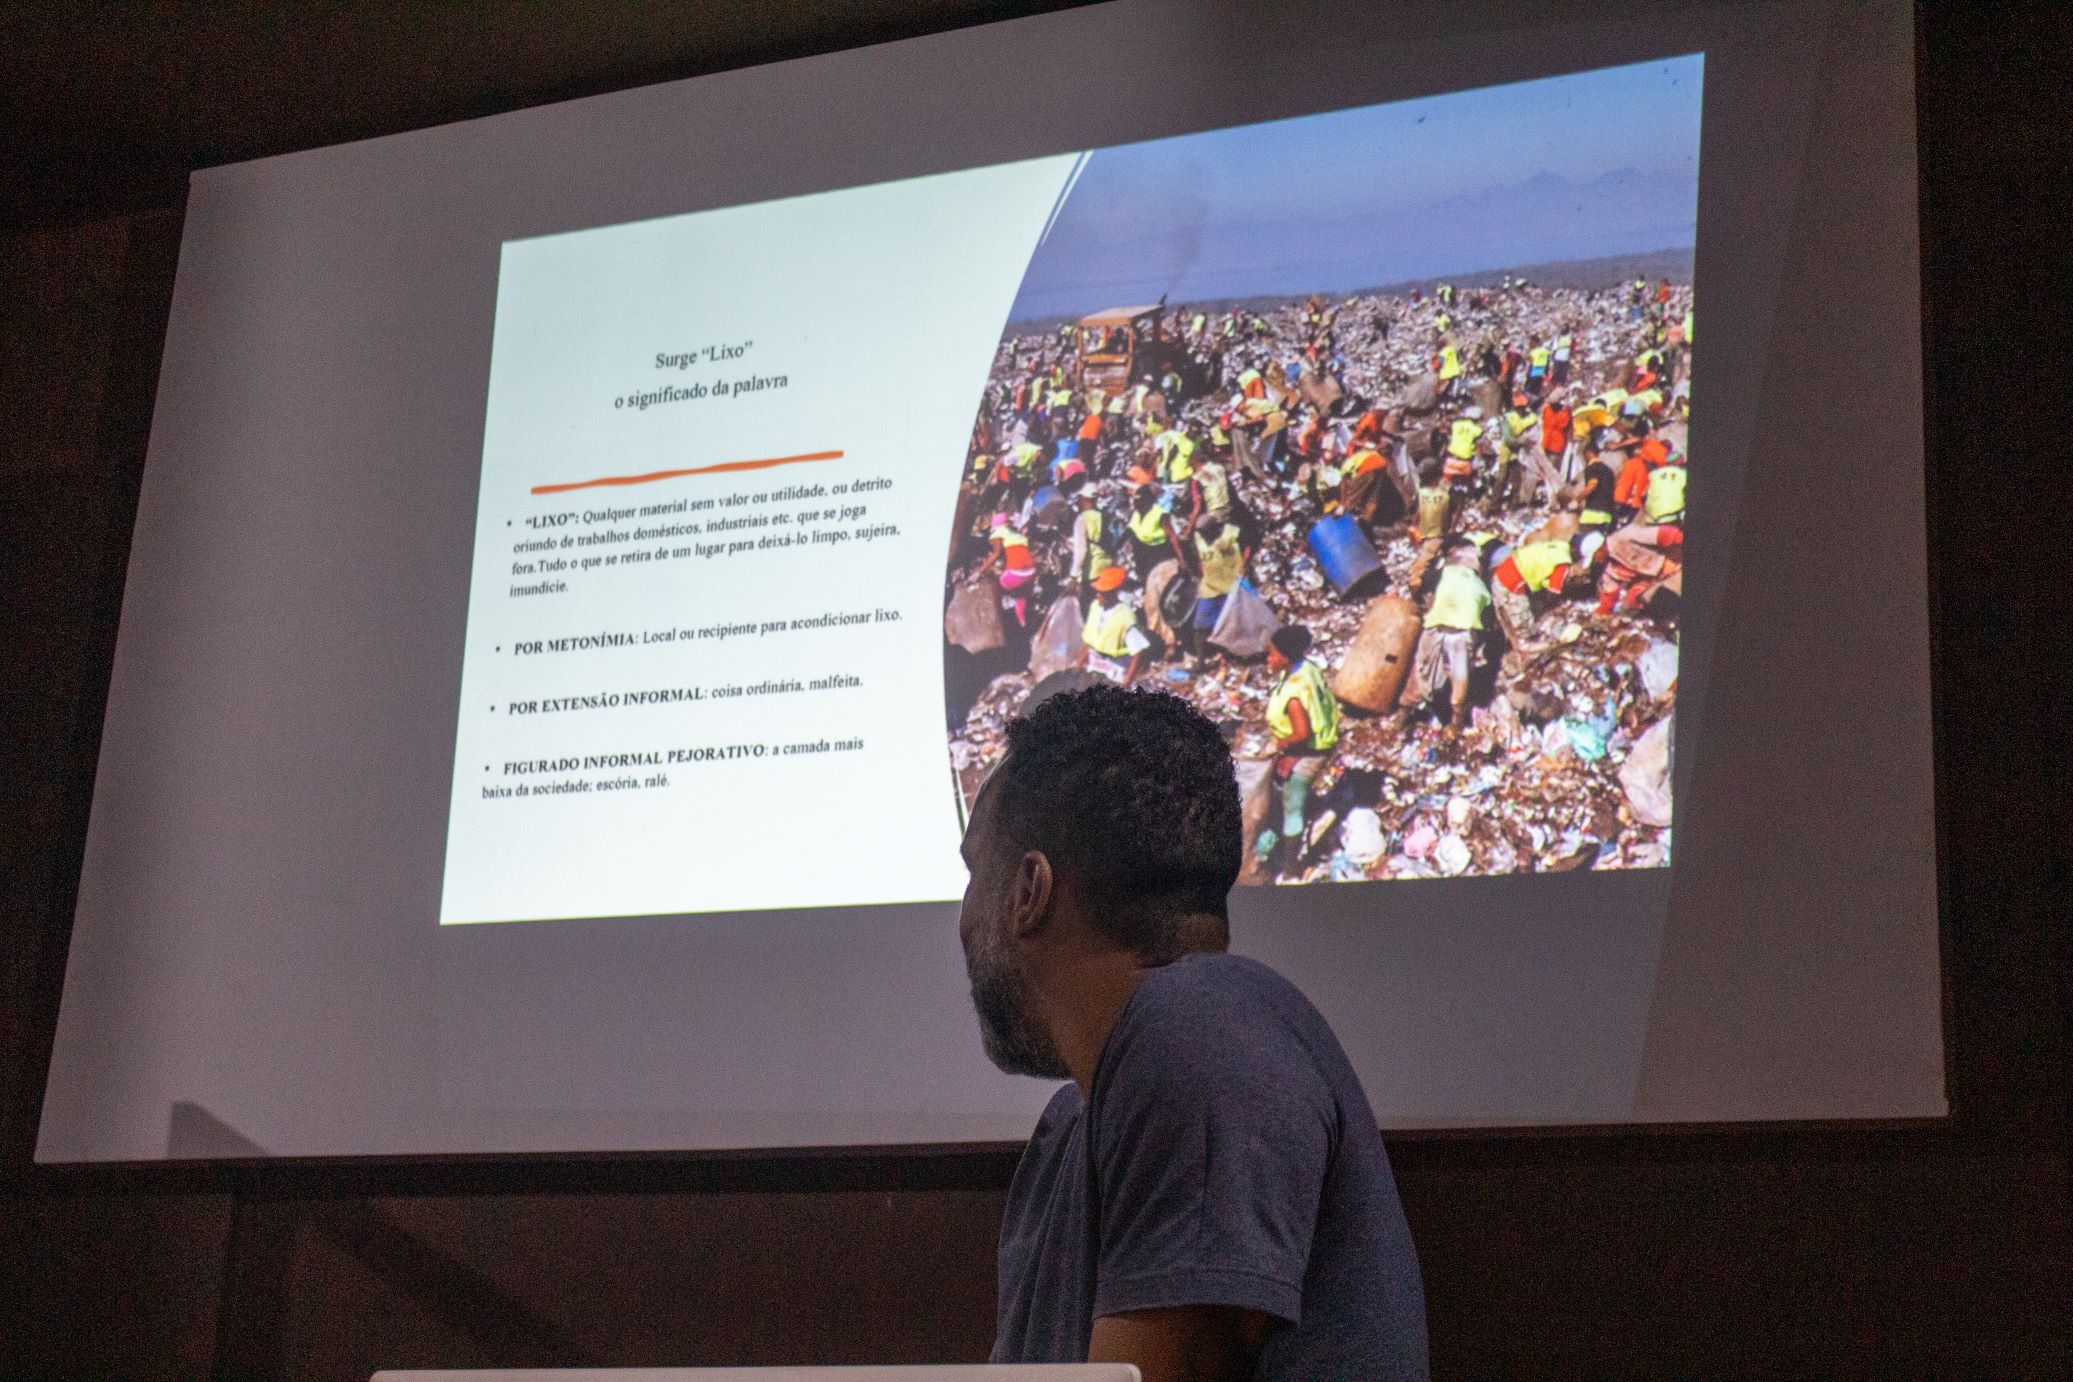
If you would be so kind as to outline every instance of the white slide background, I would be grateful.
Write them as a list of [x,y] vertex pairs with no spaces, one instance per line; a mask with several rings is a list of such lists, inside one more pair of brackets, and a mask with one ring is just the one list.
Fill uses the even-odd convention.
[[[445,923],[723,911],[954,899],[963,889],[959,829],[943,730],[941,622],[943,555],[973,414],[1019,282],[1076,160],[1062,156],[510,243],[501,259],[440,922]],[[893,482],[860,497],[867,524],[895,524],[897,537],[553,572],[564,592],[513,596],[541,575],[513,576],[513,544],[539,538],[527,518],[574,513],[562,558],[690,546],[695,537],[578,548],[588,513],[869,478]],[[513,704],[641,690],[833,675],[861,677],[856,689],[513,715]],[[518,643],[621,631],[637,635],[882,609],[899,619],[825,629],[517,656]],[[619,772],[514,773],[507,765],[716,745],[855,739],[862,750],[668,764]],[[535,496],[533,486],[833,450],[840,460]],[[786,387],[630,408],[614,402],[641,391],[782,374]],[[667,786],[566,795],[488,795],[546,781],[660,774]],[[614,523],[615,528],[827,508],[837,497]],[[741,358],[658,369],[656,355],[749,342]],[[737,530],[705,541],[757,539],[769,528]]]

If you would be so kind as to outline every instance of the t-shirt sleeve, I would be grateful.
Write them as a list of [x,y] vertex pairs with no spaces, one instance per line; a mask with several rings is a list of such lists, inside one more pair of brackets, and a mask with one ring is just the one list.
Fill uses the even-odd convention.
[[1224,1031],[1213,1019],[1208,1030],[1181,1030],[1185,1023],[1166,1023],[1133,1033],[1106,1078],[1095,1132],[1101,1200],[1101,1241],[1094,1315],[1179,1305],[1227,1305],[1257,1310],[1294,1324],[1300,1318],[1302,1289],[1333,1139],[1333,1105],[1324,1076],[1290,1032]]

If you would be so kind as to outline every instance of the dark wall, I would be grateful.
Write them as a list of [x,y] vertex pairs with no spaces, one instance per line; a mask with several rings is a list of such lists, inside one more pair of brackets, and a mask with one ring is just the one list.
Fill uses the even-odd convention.
[[[1933,1128],[1399,1139],[1393,1153],[1426,1272],[1437,1369],[1445,1375],[2065,1375],[2073,1370],[2067,1087],[2069,832],[2067,514],[2067,182],[2073,127],[2058,95],[2073,89],[2065,16],[2043,6],[1928,10],[1919,69],[1940,843],[1954,1116]],[[991,1340],[992,1244],[1010,1157],[657,1161],[51,1174],[28,1164],[69,923],[180,220],[177,205],[50,225],[0,238],[0,932],[0,1375],[354,1378],[381,1367],[979,1359]],[[1809,419],[1807,445],[1848,445]],[[1848,697],[1807,668],[1807,694]]]

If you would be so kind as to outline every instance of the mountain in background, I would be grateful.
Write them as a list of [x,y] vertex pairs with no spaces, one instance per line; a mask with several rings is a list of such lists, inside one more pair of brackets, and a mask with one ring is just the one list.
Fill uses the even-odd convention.
[[[1618,288],[1641,276],[1652,283],[1663,278],[1681,286],[1693,281],[1694,249],[1681,247],[1593,259],[1532,264],[1462,273],[1451,272],[1388,284],[1365,285],[1343,292],[1327,292],[1327,297],[1356,296],[1407,297],[1415,288],[1429,292],[1441,279],[1465,291],[1498,285],[1507,272],[1542,288],[1593,291]],[[1263,313],[1308,299],[1309,292],[1212,299],[1168,299],[1170,307],[1213,313],[1235,310]],[[1004,335],[1044,334],[1085,314],[1077,312],[1011,321]]]
[[1184,209],[1155,225],[1136,217],[1074,216],[1077,191],[1033,259],[1010,317],[1015,321],[1074,316],[1110,306],[1159,300],[1201,302],[1348,292],[1366,287],[1597,260],[1691,248],[1696,231],[1696,176],[1619,169],[1580,184],[1545,171],[1527,180],[1418,206],[1318,215],[1305,209],[1299,188],[1284,189],[1255,216],[1205,223]]
[[[1651,283],[1663,277],[1678,285],[1692,283],[1692,252],[1687,249],[1658,249],[1637,255],[1612,255],[1606,259],[1567,259],[1553,263],[1526,263],[1506,269],[1477,269],[1472,273],[1441,273],[1431,278],[1411,278],[1397,284],[1371,284],[1343,292],[1327,292],[1328,297],[1369,296],[1376,298],[1408,298],[1415,287],[1430,292],[1441,279],[1460,289],[1495,288],[1508,272],[1539,288],[1574,288],[1586,293],[1618,287],[1643,277]],[[1308,292],[1264,292],[1243,298],[1167,298],[1167,305],[1205,313],[1264,313],[1308,299]],[[1002,336],[1038,336],[1084,317],[1085,313],[1061,313],[1009,322]],[[1129,307],[1124,303],[1107,303],[1106,307]]]

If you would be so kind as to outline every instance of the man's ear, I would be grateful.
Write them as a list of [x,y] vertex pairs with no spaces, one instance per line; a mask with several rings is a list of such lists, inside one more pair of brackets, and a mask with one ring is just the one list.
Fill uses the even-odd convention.
[[1050,921],[1056,881],[1049,858],[1040,851],[1031,850],[1024,853],[1018,864],[1009,910],[1010,933],[1019,938],[1030,938],[1043,931]]

